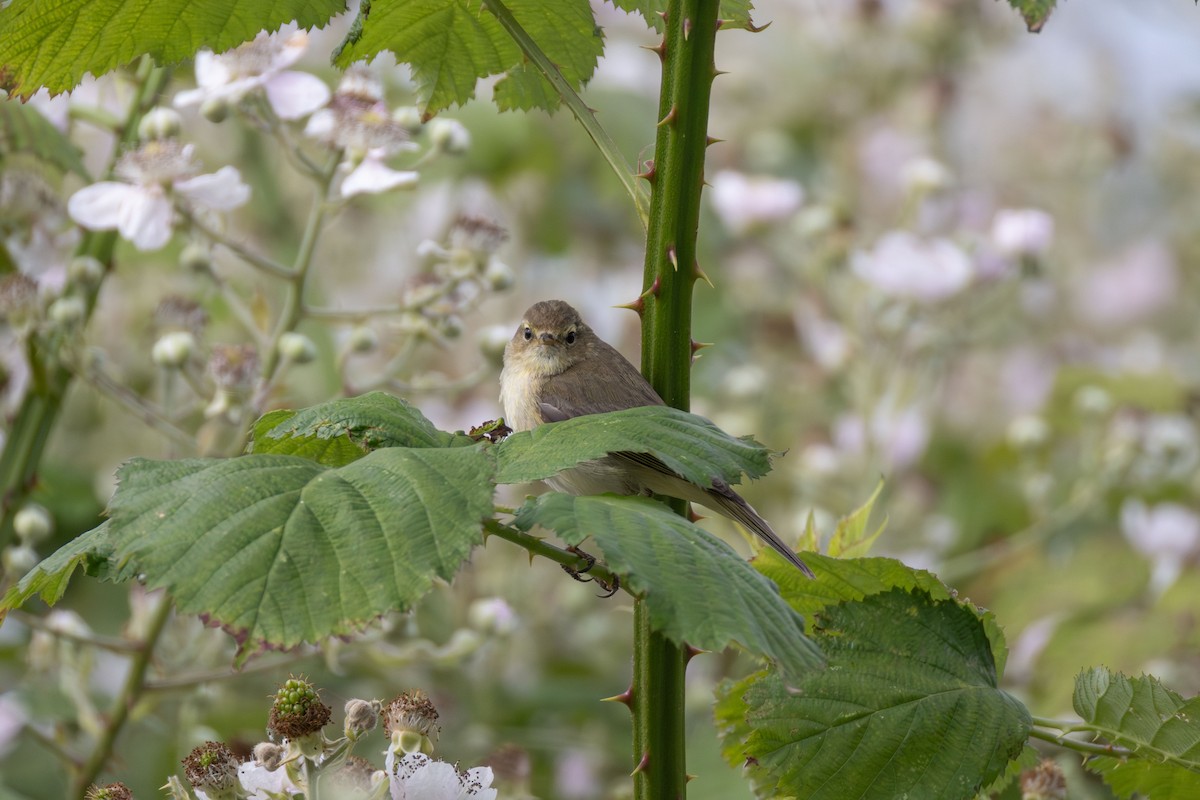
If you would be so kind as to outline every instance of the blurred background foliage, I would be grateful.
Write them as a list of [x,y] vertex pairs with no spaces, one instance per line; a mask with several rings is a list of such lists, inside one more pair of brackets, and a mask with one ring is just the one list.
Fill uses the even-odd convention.
[[[694,338],[712,344],[695,364],[693,409],[735,434],[751,434],[781,452],[773,473],[744,492],[781,533],[798,536],[810,511],[825,536],[885,478],[876,513],[889,519],[876,551],[928,569],[999,618],[1012,648],[1004,684],[1042,716],[1069,715],[1072,680],[1087,665],[1155,674],[1187,696],[1200,691],[1200,552],[1197,316],[1200,200],[1200,13],[1173,0],[1065,2],[1036,37],[1010,8],[990,0],[789,0],[759,3],[755,18],[767,31],[721,34],[710,133],[726,141],[709,149],[700,261],[715,287],[697,289]],[[533,795],[566,800],[618,797],[629,790],[628,713],[598,699],[621,692],[628,681],[630,608],[493,539],[451,585],[437,588],[414,614],[382,619],[359,638],[293,654],[265,653],[229,679],[233,642],[190,618],[173,621],[111,772],[150,797],[187,751],[207,738],[252,744],[261,738],[272,690],[290,673],[308,674],[336,709],[349,697],[386,698],[414,686],[428,691],[441,712],[440,757],[473,766],[492,756],[527,770]],[[495,257],[512,268],[512,287],[482,296],[410,354],[402,392],[444,429],[464,429],[498,415],[499,348],[531,302],[556,296],[575,304],[600,335],[637,360],[637,317],[616,307],[641,289],[642,232],[627,195],[568,116],[502,114],[478,101],[452,113],[472,134],[467,153],[424,170],[417,190],[359,200],[343,209],[318,246],[312,304],[347,310],[393,303],[435,275],[426,241],[448,242],[461,215],[493,221],[508,232]],[[124,654],[83,647],[46,628],[118,636],[143,624],[145,599],[137,589],[78,578],[53,614],[33,605],[0,627],[0,797],[61,797],[66,781],[49,750],[95,730],[128,665]],[[179,265],[184,235],[165,250],[145,255],[124,244],[87,333],[87,343],[124,387],[157,398],[155,308],[174,295],[198,302],[209,315],[203,346],[245,338],[229,306],[209,281]],[[53,514],[54,535],[37,546],[42,557],[98,521],[117,465],[131,456],[172,457],[178,450],[113,401],[77,380],[33,498]],[[184,134],[208,165],[237,164],[254,197],[230,225],[235,237],[286,262],[298,244],[308,195],[275,148],[237,117],[216,125],[189,112]],[[643,20],[596,3],[607,52],[584,97],[631,160],[651,158],[659,68]],[[412,319],[308,320],[319,358],[289,372],[270,404],[296,408],[369,386],[412,332]],[[71,240],[60,206],[75,184],[47,179],[33,234],[14,205],[36,168],[11,156],[1,177],[9,249],[45,283],[61,270]],[[742,778],[719,760],[710,714],[713,683],[753,666],[733,652],[697,657],[689,668],[691,798],[750,797]],[[270,283],[219,250],[214,263],[256,316],[277,311]],[[87,83],[69,100],[35,100],[53,120],[70,103],[112,104],[127,90],[113,78]],[[337,84],[324,59],[349,24],[340,18],[312,39],[305,68]],[[5,347],[4,409],[11,414],[28,374],[18,347]],[[404,70],[376,63],[392,105],[414,102]],[[106,140],[82,126],[76,131],[94,170],[104,157]],[[1072,773],[1069,797],[1109,797],[1099,783]],[[379,340],[374,352],[343,354],[364,326]],[[204,429],[199,406],[181,420]],[[741,542],[721,519],[709,528]]]

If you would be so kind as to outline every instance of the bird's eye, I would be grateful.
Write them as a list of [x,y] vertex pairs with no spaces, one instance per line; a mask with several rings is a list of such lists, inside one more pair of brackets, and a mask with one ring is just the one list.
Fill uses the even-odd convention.
[[568,345],[575,343],[576,339],[576,333],[573,329],[566,334],[565,340]]
[[531,340],[533,337],[533,333],[530,327],[525,327],[523,333],[525,341]]

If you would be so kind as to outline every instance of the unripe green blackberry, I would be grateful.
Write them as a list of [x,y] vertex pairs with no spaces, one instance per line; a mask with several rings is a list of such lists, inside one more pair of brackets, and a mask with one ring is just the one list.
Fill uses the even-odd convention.
[[239,762],[229,747],[223,743],[210,741],[194,749],[182,762],[185,769],[185,775],[194,788],[205,793],[210,800],[236,798],[239,786],[238,777]]
[[267,730],[276,737],[293,740],[317,733],[329,722],[332,712],[331,708],[321,703],[317,690],[307,681],[301,678],[289,678],[277,691],[271,709]]
[[131,790],[123,783],[118,782],[102,786],[93,784],[87,790],[85,794],[85,800],[132,800],[133,795]]

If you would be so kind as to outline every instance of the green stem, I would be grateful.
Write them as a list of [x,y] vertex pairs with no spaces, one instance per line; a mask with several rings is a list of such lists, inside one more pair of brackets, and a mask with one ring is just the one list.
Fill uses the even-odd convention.
[[117,738],[124,726],[130,713],[140,700],[145,690],[145,676],[152,659],[155,647],[170,616],[172,604],[169,596],[164,593],[151,617],[146,636],[133,658],[128,675],[120,693],[114,700],[103,732],[84,765],[74,777],[72,795],[83,799],[89,786],[94,782],[112,753]]
[[314,197],[298,251],[291,269],[286,271],[288,283],[282,311],[270,340],[262,374],[269,386],[280,366],[279,339],[284,333],[294,330],[303,316],[303,297],[316,246],[325,221],[328,209],[329,190],[342,156],[340,151],[333,155],[322,173],[314,179],[316,186]]
[[487,534],[496,536],[524,548],[533,555],[537,555],[581,573],[586,569],[586,574],[596,580],[598,584],[612,586],[617,577],[601,564],[597,563],[588,568],[587,561],[576,553],[555,546],[537,537],[489,518],[483,525]]
[[[696,247],[712,79],[715,75],[714,52],[719,0],[669,0],[665,20],[666,29],[662,46],[663,70],[654,166],[649,177],[652,186],[643,293],[635,305],[642,317],[642,372],[667,404],[685,411],[689,408],[692,351],[691,326],[692,287],[701,274],[696,264]],[[673,643],[653,628],[644,601],[635,605],[634,677],[631,705],[634,717],[635,799],[658,800],[686,797],[684,710],[684,675],[689,655],[686,648]],[[672,508],[686,514],[686,503],[674,502]]]
[[[0,456],[0,549],[4,548],[12,538],[12,522],[15,511],[19,510],[36,484],[37,473],[48,441],[56,423],[72,378],[70,370],[60,362],[53,347],[34,339],[29,343],[28,356],[33,378],[7,434]],[[156,102],[166,83],[168,71],[154,66],[148,57],[142,60],[137,73],[139,89],[120,128],[120,137],[110,158],[106,173],[109,178],[122,151],[136,142],[138,124],[141,118]],[[113,252],[117,237],[115,232],[86,232],[75,255],[94,257],[111,271]],[[90,319],[100,290],[101,282],[85,290],[86,316]]]
[[647,224],[648,216],[646,194],[637,181],[635,174],[615,143],[601,125],[595,115],[532,37],[528,34],[501,0],[483,0],[483,6],[488,9],[517,44],[525,55],[552,85],[562,101],[589,135],[632,199],[643,225]]
[[1100,755],[1121,758],[1127,758],[1135,755],[1132,750],[1114,745],[1088,742],[1070,738],[1062,734],[1057,734],[1035,728],[1030,731],[1031,737],[1043,740],[1074,751],[1089,755]]
[[215,243],[229,250],[248,264],[274,277],[290,280],[295,278],[293,270],[266,257],[231,239],[206,223],[183,206],[178,206],[177,210],[193,228]]

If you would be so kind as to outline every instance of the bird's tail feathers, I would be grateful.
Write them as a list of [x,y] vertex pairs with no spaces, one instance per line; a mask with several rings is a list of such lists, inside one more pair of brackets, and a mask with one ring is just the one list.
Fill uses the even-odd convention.
[[811,579],[815,576],[811,569],[803,562],[792,548],[788,547],[765,520],[739,495],[726,485],[715,485],[713,489],[706,492],[716,510],[750,530]]

